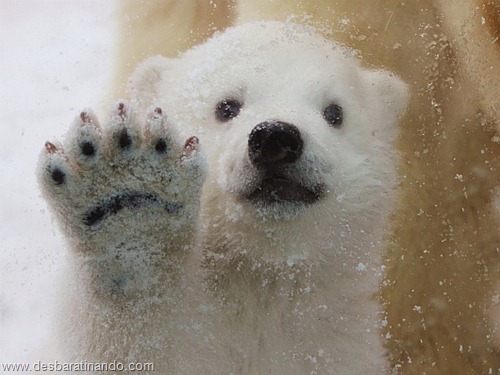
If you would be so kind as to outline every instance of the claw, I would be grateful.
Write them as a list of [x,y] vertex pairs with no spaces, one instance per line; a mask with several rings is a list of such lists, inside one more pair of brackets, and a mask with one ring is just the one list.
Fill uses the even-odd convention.
[[83,123],[91,123],[91,119],[88,113],[89,112],[83,111],[80,113],[80,117]]
[[49,154],[53,154],[57,152],[58,150],[56,146],[52,143],[48,141],[46,143],[45,141],[45,146],[46,150]]
[[163,112],[161,108],[159,107],[157,107],[153,110],[148,112],[148,117],[150,121],[153,120],[159,120],[163,118]]
[[163,129],[163,112],[161,108],[159,107],[155,107],[157,108],[151,109],[148,112],[145,129],[145,137],[148,139],[152,138],[153,129],[157,131]]
[[196,148],[199,143],[199,141],[198,137],[194,136],[191,137],[186,140],[186,142],[184,148],[187,149],[192,149]]
[[199,140],[197,136],[192,136],[186,140],[184,148],[181,155],[181,159],[187,158],[188,157],[195,152],[199,144]]
[[91,109],[81,111],[80,115],[81,125],[85,125],[89,124],[93,125],[97,128],[101,127],[100,126],[98,122],[97,118]]
[[121,123],[127,123],[130,117],[130,110],[129,105],[125,102],[127,101],[119,100],[115,105],[115,110],[114,108],[112,117],[115,117],[118,122]]
[[155,107],[151,112],[151,109],[148,113],[148,116],[147,116],[149,120],[157,120],[162,118],[163,116],[163,112],[161,108],[159,107]]
[[119,102],[118,105],[117,110],[118,108],[118,115],[123,118],[125,118],[127,113],[126,114],[127,110],[125,103],[121,102]]

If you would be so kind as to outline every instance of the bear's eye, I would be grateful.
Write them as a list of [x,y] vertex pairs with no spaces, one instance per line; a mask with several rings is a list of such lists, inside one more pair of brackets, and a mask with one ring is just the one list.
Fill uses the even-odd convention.
[[218,120],[225,122],[237,116],[241,110],[242,104],[236,100],[226,99],[221,101],[217,104],[215,113]]
[[329,125],[333,127],[338,128],[341,126],[343,119],[343,111],[342,107],[336,104],[330,104],[324,109],[323,114],[324,119],[326,120]]

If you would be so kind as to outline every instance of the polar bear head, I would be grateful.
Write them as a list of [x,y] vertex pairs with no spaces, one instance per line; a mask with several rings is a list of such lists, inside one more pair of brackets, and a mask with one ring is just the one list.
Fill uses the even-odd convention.
[[407,102],[407,87],[402,81],[389,72],[363,68],[353,52],[320,36],[314,29],[292,23],[260,22],[230,28],[175,59],[153,58],[139,67],[130,84],[131,94],[142,108],[159,104],[165,108],[184,136],[197,135],[208,156],[209,174],[202,199],[203,213],[208,227],[224,228],[234,236],[258,238],[269,237],[269,231],[277,231],[297,242],[296,233],[338,233],[371,230],[377,218],[387,212],[395,183],[395,153],[392,143],[396,135],[396,123]]

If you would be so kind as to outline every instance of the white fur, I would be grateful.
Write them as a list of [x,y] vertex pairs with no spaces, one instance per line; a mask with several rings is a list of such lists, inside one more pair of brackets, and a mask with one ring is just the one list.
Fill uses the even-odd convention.
[[[171,236],[197,223],[194,219],[200,191],[187,175],[178,174],[176,161],[162,166],[148,153],[126,156],[111,147],[113,137],[102,137],[108,152],[98,167],[65,165],[72,180],[68,191],[59,194],[45,173],[41,179],[49,199],[67,221],[73,223],[81,210],[117,189],[129,188],[158,191],[195,205],[190,214],[158,217],[158,211],[142,208],[139,222],[133,209],[108,218],[91,236],[68,227],[80,247],[89,247],[79,259],[85,269],[82,276],[94,281],[82,295],[100,290],[104,298],[114,290],[106,287],[106,270],[116,268],[129,279],[134,280],[129,300],[120,298],[91,306],[94,316],[85,319],[95,329],[81,341],[96,343],[102,349],[117,337],[128,337],[126,347],[115,341],[111,355],[157,358],[160,367],[171,373],[193,373],[203,368],[203,373],[291,374],[320,373],[343,374],[383,374],[387,369],[380,328],[383,323],[375,296],[382,276],[381,245],[386,218],[392,206],[396,182],[394,142],[397,120],[407,103],[407,87],[391,73],[362,68],[351,51],[323,39],[310,28],[289,23],[263,22],[234,27],[175,59],[156,57],[142,64],[129,83],[136,111],[144,114],[151,105],[160,106],[185,138],[196,134],[207,155],[209,173],[201,193],[200,236],[174,241]],[[275,119],[295,125],[303,135],[304,147],[303,156],[283,172],[306,188],[321,185],[325,193],[316,204],[289,203],[255,204],[244,197],[258,186],[263,174],[248,161],[248,135],[258,123]],[[237,117],[223,124],[213,114],[221,99],[238,99],[244,106]],[[183,245],[199,245],[199,251],[190,252],[186,259],[137,264],[139,260],[168,248],[168,254],[178,254]],[[322,117],[322,110],[333,101],[344,108],[344,121],[340,129],[330,127]],[[161,311],[142,309],[140,314],[125,313],[159,298]],[[115,321],[110,338],[104,329],[103,317]],[[123,235],[130,248],[123,249],[110,233]],[[56,163],[58,153],[42,163]],[[115,260],[124,250],[128,255],[120,261]],[[164,173],[175,176],[166,182]],[[160,342],[161,349],[150,344]]]

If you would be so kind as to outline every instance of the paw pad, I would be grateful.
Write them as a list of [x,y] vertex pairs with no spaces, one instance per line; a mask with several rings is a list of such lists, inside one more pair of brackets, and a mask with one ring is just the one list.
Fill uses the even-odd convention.
[[64,172],[60,169],[58,168],[54,168],[51,172],[51,177],[54,182],[56,185],[60,185],[64,184],[66,176]]
[[132,139],[127,129],[122,129],[119,133],[117,139],[119,148],[123,150],[126,150],[130,148],[132,144]]
[[132,112],[130,109],[128,104],[124,102],[118,102],[115,107],[112,113],[109,128],[109,132],[111,135],[112,141],[111,143],[114,147],[122,152],[127,152],[131,150],[134,145],[139,145],[140,141],[138,130],[134,127],[135,123]]
[[155,149],[157,153],[162,154],[166,153],[167,149],[167,142],[165,139],[161,138],[157,140],[155,145]]
[[166,124],[166,117],[159,107],[153,109],[143,125],[138,123],[127,105],[122,102],[116,105],[108,123],[101,127],[97,118],[90,109],[81,112],[69,130],[63,147],[56,143],[46,142],[40,161],[39,176],[42,187],[49,201],[62,216],[64,224],[76,229],[83,237],[96,234],[103,228],[111,228],[106,223],[129,221],[132,228],[137,222],[138,218],[151,217],[153,227],[161,231],[171,222],[178,226],[186,215],[191,215],[198,201],[204,176],[202,171],[203,159],[194,156],[199,143],[198,137],[191,137],[183,144],[176,141],[175,129]]
[[88,157],[91,157],[95,155],[96,151],[95,147],[92,142],[87,141],[83,141],[80,146],[82,154]]
[[48,155],[54,155],[52,162],[47,165],[46,169],[49,174],[51,179],[54,184],[58,186],[64,184],[66,179],[66,174],[59,165],[61,160],[61,155],[55,155],[60,153],[59,149],[52,143],[47,141],[45,144],[45,149]]
[[84,215],[83,221],[85,225],[90,227],[99,223],[106,218],[116,214],[122,210],[128,208],[135,208],[145,206],[156,206],[164,208],[168,214],[176,214],[182,207],[181,203],[169,202],[165,202],[153,193],[134,191],[125,191],[108,197],[107,197],[88,210]]

